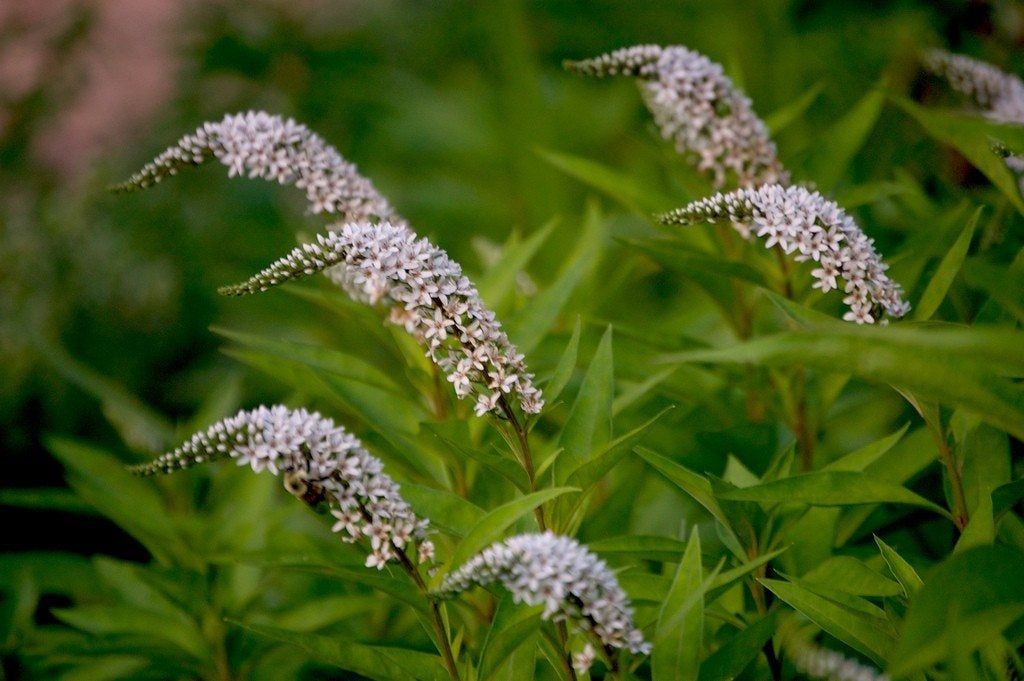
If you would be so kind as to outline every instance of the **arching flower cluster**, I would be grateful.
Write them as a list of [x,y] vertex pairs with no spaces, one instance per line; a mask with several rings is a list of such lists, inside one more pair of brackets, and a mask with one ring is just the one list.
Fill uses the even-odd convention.
[[932,72],[945,78],[953,89],[969,97],[994,121],[1024,124],[1024,81],[1012,74],[1008,74],[989,64],[963,55],[954,54],[941,50],[932,50],[925,55],[925,64]]
[[196,464],[229,457],[257,472],[266,470],[283,477],[287,490],[310,504],[327,503],[336,521],[332,528],[346,543],[367,537],[372,548],[365,565],[380,569],[415,541],[420,562],[433,558],[434,546],[427,537],[428,520],[418,518],[400,494],[399,487],[383,470],[382,462],[364,449],[358,439],[320,413],[278,405],[269,408],[262,406],[250,411],[244,410],[197,433],[176,449],[149,463],[133,467],[133,473],[146,476],[188,468]]
[[445,252],[417,235],[403,224],[358,222],[348,224],[296,249],[242,284],[221,289],[226,296],[251,293],[331,267],[332,279],[337,271],[339,280],[354,297],[369,304],[383,304],[390,308],[390,321],[405,328],[415,339],[426,347],[427,355],[443,370],[460,398],[476,394],[476,414],[500,411],[499,400],[508,395],[516,396],[524,413],[537,413],[544,407],[540,392],[535,386],[522,358],[461,268]]
[[633,623],[633,612],[626,595],[605,562],[571,538],[547,532],[541,534],[524,534],[494,544],[445,577],[438,592],[440,597],[451,597],[476,585],[483,586],[498,582],[511,592],[515,601],[533,605],[544,605],[543,618],[558,621],[569,620],[582,630],[592,632],[606,648],[614,649],[625,648],[636,654],[649,654],[650,646]]
[[801,642],[800,644],[789,646],[794,666],[803,674],[811,678],[826,681],[889,681],[889,676],[878,671],[873,668],[847,658],[843,655],[835,651],[815,645],[809,642]]
[[902,298],[902,288],[886,275],[887,266],[874,249],[873,242],[837,204],[799,186],[766,185],[755,189],[744,189],[705,198],[661,216],[660,220],[666,224],[729,221],[744,238],[763,237],[766,249],[776,246],[799,262],[812,260],[818,265],[811,273],[816,280],[814,287],[826,292],[838,288],[840,279],[844,280],[845,302],[850,308],[843,319],[863,324],[883,321],[883,313],[899,319],[909,311],[909,306]]
[[[979,106],[986,117],[997,122],[1024,125],[1024,82],[1017,76],[1006,73],[987,63],[962,55],[953,54],[942,50],[933,50],[925,55],[925,65],[933,72],[944,77],[953,89],[969,97]],[[1010,153],[1005,159],[1006,166],[1018,175],[1020,188],[1024,191],[1024,155]]]
[[566,63],[567,69],[587,75],[600,76],[628,75],[638,78],[645,101],[664,137],[674,140],[677,150],[689,158],[700,171],[709,175],[718,190],[730,184],[746,187],[769,183],[787,184],[790,180],[789,174],[779,161],[776,148],[763,121],[754,112],[750,99],[737,88],[725,74],[722,66],[699,53],[680,46],[640,45],[622,49],[591,59]]
[[229,168],[229,174],[263,178],[304,188],[312,211],[338,214],[343,220],[313,243],[301,246],[243,284],[222,289],[228,296],[261,291],[274,285],[322,271],[357,301],[389,307],[389,320],[410,332],[449,379],[459,399],[474,395],[476,414],[502,413],[503,403],[515,398],[525,414],[539,413],[545,405],[522,358],[461,268],[443,250],[416,235],[366,177],[305,126],[261,111],[225,117],[220,123],[208,123],[183,138],[120,187],[127,189],[147,187],[185,167],[216,158]]
[[246,176],[304,188],[311,212],[335,214],[346,220],[402,219],[368,179],[359,174],[356,166],[344,160],[337,150],[303,125],[277,115],[252,111],[226,116],[219,122],[208,122],[167,149],[116,189],[129,190],[148,187],[188,166],[200,165],[214,157],[229,169],[229,176]]

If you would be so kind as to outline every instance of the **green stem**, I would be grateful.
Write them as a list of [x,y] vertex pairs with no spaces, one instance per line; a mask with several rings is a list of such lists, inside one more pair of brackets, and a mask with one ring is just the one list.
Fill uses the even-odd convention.
[[[528,438],[528,434],[504,396],[499,398],[498,403],[503,413],[514,431],[518,445],[520,462],[527,475],[530,493],[536,491],[536,475]],[[533,510],[541,531],[547,531],[547,526],[543,506],[539,506]]]
[[939,451],[939,457],[947,472],[951,486],[954,500],[953,519],[958,532],[963,532],[969,521],[966,499],[961,475],[949,445],[948,437],[941,423],[937,424],[932,423],[931,419],[924,419]]

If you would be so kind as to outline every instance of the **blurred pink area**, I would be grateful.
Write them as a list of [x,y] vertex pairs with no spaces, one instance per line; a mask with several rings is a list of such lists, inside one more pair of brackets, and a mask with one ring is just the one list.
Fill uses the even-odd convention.
[[17,117],[19,108],[33,97],[42,97],[50,113],[31,132],[30,148],[33,159],[68,179],[80,174],[102,150],[117,147],[173,97],[176,85],[183,24],[188,0],[1,0],[0,5],[0,140]]

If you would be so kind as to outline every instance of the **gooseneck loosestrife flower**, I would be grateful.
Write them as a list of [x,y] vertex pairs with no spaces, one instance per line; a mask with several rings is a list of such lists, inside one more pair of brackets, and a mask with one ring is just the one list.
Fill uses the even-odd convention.
[[358,439],[320,413],[278,405],[242,411],[195,434],[181,446],[149,463],[131,467],[134,473],[145,476],[171,472],[218,459],[232,458],[241,466],[248,465],[255,472],[267,471],[283,476],[286,490],[310,504],[327,503],[336,521],[332,528],[347,543],[367,537],[372,547],[365,565],[382,569],[387,562],[400,558],[398,553],[415,543],[419,562],[433,559],[434,547],[427,534],[428,521],[417,517],[409,505],[400,495],[399,487],[383,470],[382,462],[364,449]]
[[838,652],[805,641],[798,644],[791,644],[788,648],[795,667],[803,674],[810,678],[825,681],[890,681],[890,677],[870,667],[848,658]]
[[[953,89],[970,98],[982,111],[983,115],[995,122],[1024,125],[1024,81],[1015,75],[1006,73],[987,63],[962,55],[954,54],[941,50],[932,50],[925,55],[924,65],[934,73],[945,78]],[[1024,192],[1024,155],[1010,153],[1005,159],[1007,167],[1019,175],[1019,185]]]
[[[572,538],[547,532],[540,534],[523,534],[494,544],[446,576],[437,592],[441,598],[451,597],[474,586],[485,586],[498,582],[511,592],[515,601],[533,605],[544,605],[543,618],[558,622],[568,620],[581,629],[594,634],[611,656],[618,649],[624,648],[635,654],[650,654],[650,645],[633,623],[633,612],[627,597],[607,564]],[[588,662],[585,650],[578,662]]]
[[350,222],[297,248],[245,282],[222,289],[225,295],[241,295],[255,292],[329,268],[329,273],[340,272],[349,293],[359,300],[373,305],[382,304],[390,309],[389,321],[402,327],[427,349],[427,356],[443,370],[460,398],[475,394],[477,415],[501,411],[499,400],[508,395],[515,395],[524,413],[538,413],[544,404],[523,359],[460,267],[445,252],[414,233],[403,224]]
[[730,184],[746,187],[769,183],[789,184],[790,176],[777,157],[777,151],[765,124],[755,113],[750,99],[731,82],[721,66],[699,53],[682,46],[637,45],[586,60],[565,62],[566,69],[582,74],[600,77],[623,75],[637,77],[644,100],[664,138],[673,140],[678,151],[685,156],[701,171],[710,176],[717,190]]
[[937,75],[944,77],[953,89],[972,99],[975,104],[985,111],[985,115],[995,121],[1022,124],[1024,120],[1024,82],[1017,76],[1006,73],[987,63],[962,55],[954,54],[941,50],[931,50],[925,56],[924,63],[927,68]]
[[258,111],[225,117],[220,123],[207,123],[156,158],[119,188],[129,189],[149,186],[185,167],[215,158],[229,168],[229,174],[263,178],[305,189],[312,213],[335,213],[343,219],[314,241],[299,247],[246,282],[221,289],[228,296],[264,291],[272,286],[323,271],[356,301],[389,308],[389,321],[405,328],[426,350],[426,354],[444,372],[459,398],[476,398],[475,413],[504,413],[508,402],[516,400],[525,414],[539,413],[545,405],[521,356],[462,269],[444,250],[417,236],[377,189],[331,146],[303,125]]
[[200,165],[214,158],[228,168],[229,177],[242,176],[264,179],[304,189],[312,213],[336,214],[346,220],[384,219],[401,220],[393,208],[368,179],[360,175],[356,166],[348,162],[330,145],[304,125],[277,115],[252,111],[226,116],[219,122],[207,122],[163,152],[127,181],[114,187],[115,190],[130,191],[149,187],[187,167]]
[[846,295],[844,302],[850,308],[843,318],[860,324],[886,321],[883,314],[899,319],[909,311],[909,306],[902,298],[902,288],[885,274],[887,267],[875,250],[873,242],[838,205],[817,193],[798,186],[765,185],[757,188],[721,193],[699,200],[660,216],[659,220],[665,224],[687,225],[702,222],[730,221],[743,238],[763,237],[765,248],[778,247],[799,262],[814,261],[817,266],[812,272],[814,287],[826,292],[840,287],[840,279]]

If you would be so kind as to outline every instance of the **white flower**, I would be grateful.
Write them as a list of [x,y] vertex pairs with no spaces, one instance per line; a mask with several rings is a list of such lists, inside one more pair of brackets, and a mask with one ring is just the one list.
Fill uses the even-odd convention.
[[788,645],[794,665],[799,671],[809,677],[826,681],[890,681],[888,676],[870,667],[849,659],[837,652],[813,644],[807,641]]
[[133,473],[148,475],[188,468],[195,464],[227,457],[252,466],[255,471],[268,470],[275,475],[282,473],[289,492],[312,503],[322,500],[328,504],[335,519],[331,532],[344,533],[341,540],[351,542],[365,536],[370,538],[372,551],[366,566],[381,568],[396,556],[395,549],[405,547],[412,538],[417,542],[420,560],[433,558],[433,547],[427,538],[428,521],[418,518],[400,494],[398,485],[384,472],[381,462],[362,447],[359,440],[320,414],[278,405],[269,408],[262,406],[250,411],[245,410],[198,433],[180,447],[147,464],[132,467]]
[[359,174],[356,166],[344,160],[336,150],[304,125],[266,112],[250,111],[224,117],[220,122],[207,122],[190,135],[186,135],[116,189],[129,190],[148,187],[190,165],[200,165],[213,157],[229,168],[229,175],[261,178],[304,189],[312,212],[337,214],[344,219],[400,219],[388,202],[365,177]]
[[494,544],[445,577],[438,592],[441,597],[451,597],[476,585],[485,586],[498,581],[511,592],[515,601],[533,605],[544,604],[543,618],[557,621],[570,620],[582,630],[592,632],[606,647],[625,648],[636,654],[649,654],[650,647],[633,623],[633,612],[626,595],[606,563],[571,538],[546,532],[542,534],[524,534]]
[[638,78],[644,99],[664,137],[675,141],[677,150],[688,157],[701,171],[710,175],[717,189],[731,183],[745,187],[768,183],[788,184],[789,174],[778,160],[775,144],[770,138],[766,125],[754,113],[751,102],[725,75],[722,67],[701,54],[681,46],[640,45],[622,49],[591,59],[565,63],[570,70],[592,76],[627,75]]
[[504,394],[516,395],[524,413],[539,413],[544,403],[522,358],[471,282],[463,274],[460,265],[426,239],[419,238],[403,223],[379,222],[352,222],[297,248],[245,282],[222,289],[225,295],[241,295],[265,290],[273,286],[323,270],[356,300],[390,307],[389,321],[403,326],[426,350],[426,355],[444,371],[459,398],[477,395],[476,414],[499,411],[498,399]]
[[881,321],[883,312],[896,319],[909,312],[909,305],[902,300],[902,288],[885,274],[887,268],[874,248],[873,242],[842,209],[816,192],[797,186],[765,185],[754,189],[744,189],[705,198],[661,216],[660,220],[666,224],[729,221],[742,233],[749,234],[755,225],[757,237],[767,237],[765,247],[778,246],[798,262],[816,260],[820,265],[810,273],[816,280],[814,287],[826,292],[838,287],[838,277],[845,279],[846,303],[850,308],[843,319],[863,324]]
[[[1000,123],[1024,124],[1024,82],[1017,76],[1006,73],[987,63],[962,55],[953,54],[942,50],[932,50],[926,54],[924,62],[928,69],[945,78],[953,89],[971,98],[987,118]],[[1024,155],[1010,154],[1005,160],[1007,167],[1020,176],[1019,183],[1024,192]]]
[[596,657],[596,652],[592,645],[588,642],[581,651],[573,654],[572,659],[573,667],[577,674],[584,675],[589,671]]

